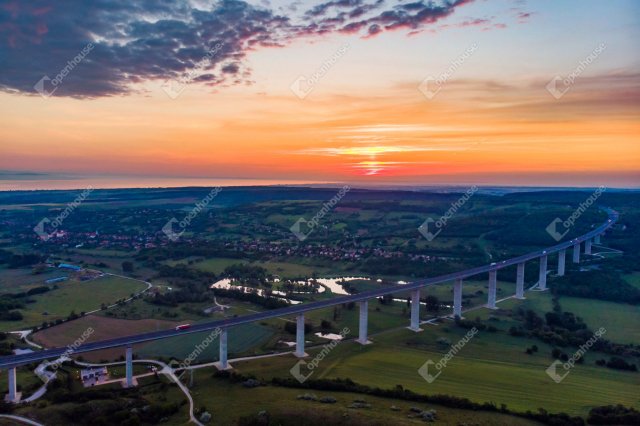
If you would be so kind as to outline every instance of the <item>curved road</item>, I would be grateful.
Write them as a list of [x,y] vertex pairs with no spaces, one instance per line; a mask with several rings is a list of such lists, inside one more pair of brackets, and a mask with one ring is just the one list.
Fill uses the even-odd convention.
[[[547,248],[506,260],[468,269],[463,271],[415,281],[408,284],[397,285],[368,291],[352,295],[296,305],[284,308],[237,317],[196,324],[185,330],[171,329],[82,344],[73,350],[74,354],[84,353],[99,350],[127,346],[139,343],[168,338],[180,335],[196,333],[235,326],[278,317],[299,315],[312,310],[320,309],[351,302],[363,301],[394,293],[410,291],[433,285],[465,278],[514,265],[567,249],[601,234],[614,225],[618,218],[618,212],[607,208],[608,216],[607,221],[597,228],[575,239]],[[6,369],[16,367],[33,362],[59,357],[69,350],[67,347],[44,350],[27,354],[15,355],[0,357],[0,369]]]
[[[188,399],[189,403],[189,413],[190,421],[199,426],[204,426],[194,415],[194,401],[188,389],[175,374],[175,370],[163,362],[157,360],[147,359],[141,359],[139,360],[133,360],[132,363],[145,364],[152,364],[160,366],[162,368],[157,373],[165,375],[174,382],[175,382]],[[121,365],[125,364],[125,361],[120,361],[108,363],[91,363],[76,361],[74,362],[78,365],[88,367],[108,366]]]
[[0,414],[0,418],[4,418],[15,421],[15,422],[22,423],[34,426],[44,426],[42,424],[28,418],[14,415],[10,415]]

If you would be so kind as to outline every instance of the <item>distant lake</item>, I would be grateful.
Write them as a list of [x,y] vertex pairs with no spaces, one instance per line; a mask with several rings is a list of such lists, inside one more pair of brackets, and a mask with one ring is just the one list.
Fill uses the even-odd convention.
[[32,177],[22,177],[11,179],[0,179],[0,191],[27,190],[61,190],[84,189],[90,187],[98,189],[143,188],[162,188],[195,186],[200,187],[227,186],[255,186],[316,184],[321,182],[289,180],[261,179],[202,178],[151,177],[111,176],[107,177],[57,177],[48,180],[43,176],[34,176]]

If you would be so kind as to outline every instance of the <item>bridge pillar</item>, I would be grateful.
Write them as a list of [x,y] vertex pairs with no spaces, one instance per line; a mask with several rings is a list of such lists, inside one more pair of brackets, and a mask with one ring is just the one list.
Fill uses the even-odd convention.
[[523,262],[517,265],[516,288],[516,293],[515,297],[518,299],[523,299],[525,298],[524,293],[524,281],[525,263]]
[[453,286],[454,294],[453,300],[454,304],[453,309],[453,313],[454,317],[458,317],[462,318],[462,279],[456,279],[454,282],[454,288]]
[[489,279],[488,298],[488,302],[486,306],[491,309],[496,309],[496,296],[497,274],[497,270],[491,270],[489,273]]
[[557,275],[560,276],[564,276],[565,274],[565,267],[566,249],[564,249],[558,252],[558,264]]
[[304,314],[299,314],[296,318],[297,327],[296,332],[296,347],[295,356],[302,358],[308,356],[305,352],[305,331]]
[[543,291],[547,289],[546,285],[547,279],[547,263],[548,259],[546,254],[540,257],[539,282],[538,286],[539,290]]
[[578,243],[573,246],[573,263],[579,263],[580,261],[580,252],[581,248],[580,247],[580,243]]
[[18,403],[20,399],[20,395],[17,391],[16,367],[12,367],[7,370],[8,378],[8,394],[4,400],[11,403]]
[[596,244],[600,244],[601,242],[601,234],[599,234],[594,237],[594,243]]
[[422,330],[419,325],[420,321],[419,320],[420,298],[420,289],[417,289],[411,292],[411,320],[409,329],[415,332],[423,331]]
[[591,255],[592,251],[592,241],[593,240],[589,239],[585,241],[585,254]]
[[126,349],[126,379],[125,386],[128,387],[133,387],[133,365],[132,361],[133,357],[132,346],[127,346]]
[[368,331],[368,301],[360,301],[359,304],[360,315],[359,318],[359,338],[355,341],[363,345],[372,343],[367,339]]
[[219,370],[226,370],[230,368],[228,362],[228,334],[226,328],[222,328],[219,337]]

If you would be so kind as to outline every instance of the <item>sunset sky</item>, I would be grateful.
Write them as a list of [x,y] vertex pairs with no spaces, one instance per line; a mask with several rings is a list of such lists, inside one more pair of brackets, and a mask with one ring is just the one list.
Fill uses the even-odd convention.
[[[640,179],[640,1],[454,1],[338,0],[325,2],[297,1],[177,1],[125,0],[77,2],[76,1],[0,1],[0,180],[25,172],[43,173],[47,176],[124,176],[136,186],[136,178],[241,178],[282,182],[347,182],[365,184],[471,184],[639,187]],[[52,82],[70,61],[76,61],[55,87]]]

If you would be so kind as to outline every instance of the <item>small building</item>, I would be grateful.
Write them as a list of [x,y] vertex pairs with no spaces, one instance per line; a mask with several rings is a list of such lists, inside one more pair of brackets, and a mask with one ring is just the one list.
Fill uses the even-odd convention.
[[97,367],[93,368],[81,369],[80,376],[81,380],[85,386],[90,386],[108,378],[108,372],[107,367]]
[[64,277],[59,277],[46,280],[45,283],[48,284],[56,283],[65,281],[69,278],[66,276],[62,276]]

